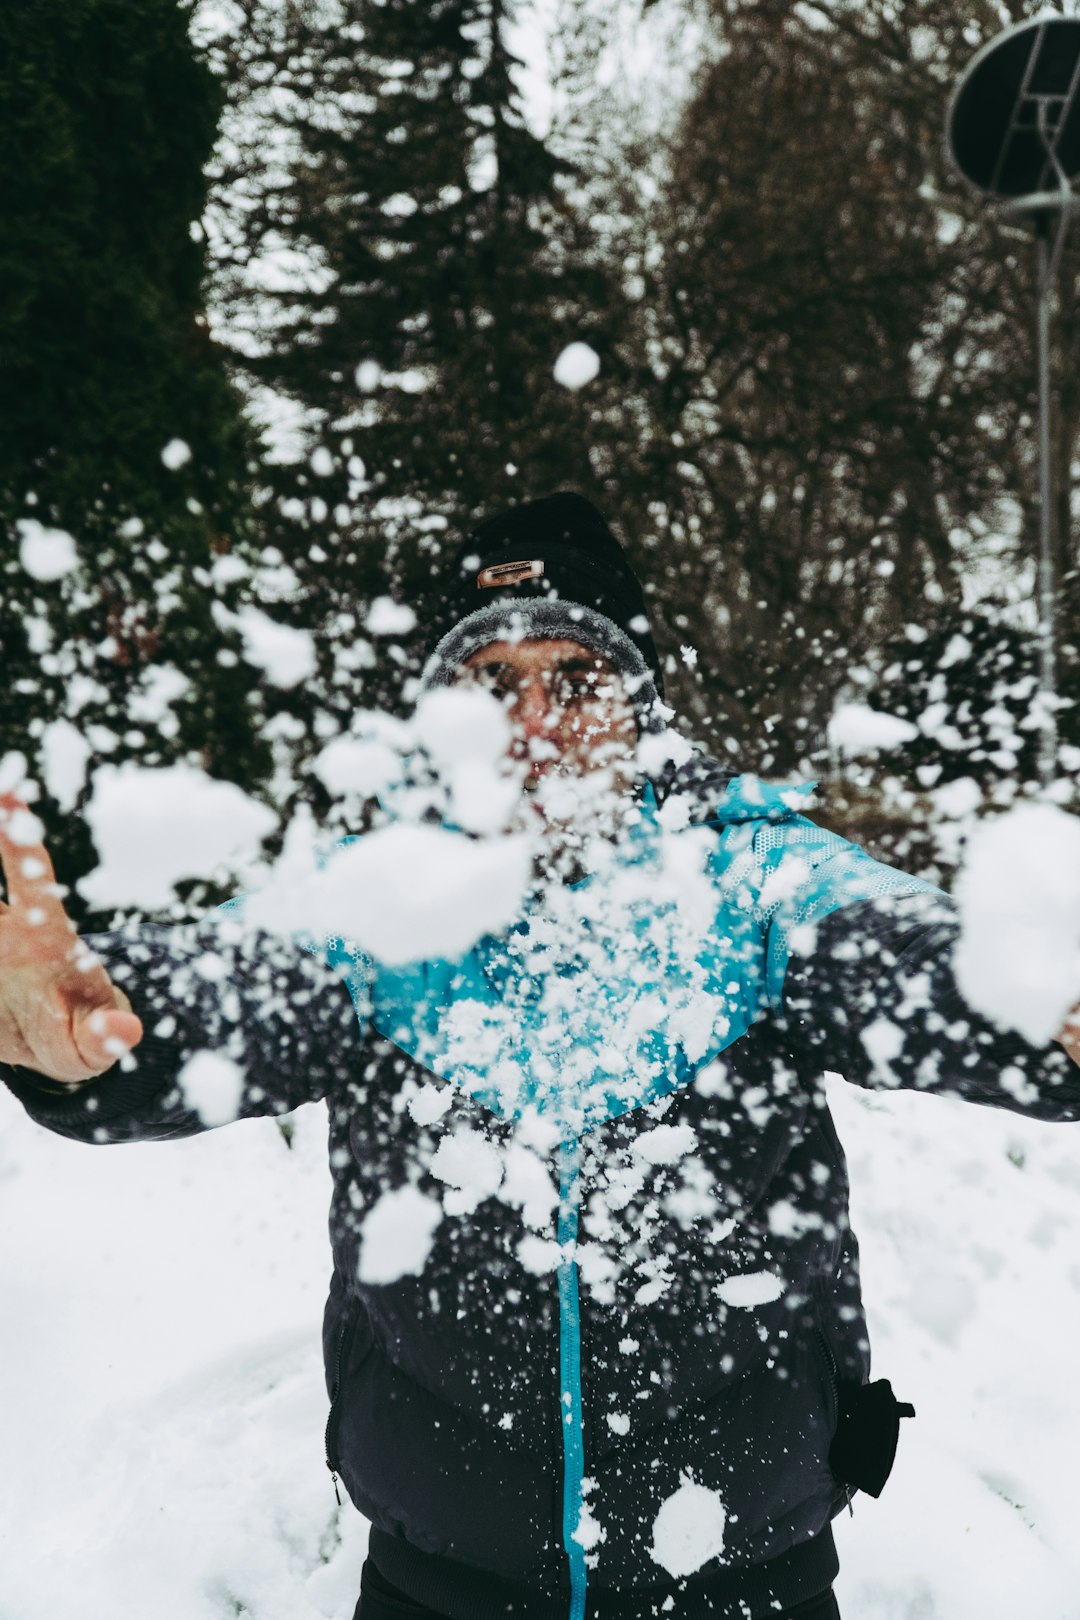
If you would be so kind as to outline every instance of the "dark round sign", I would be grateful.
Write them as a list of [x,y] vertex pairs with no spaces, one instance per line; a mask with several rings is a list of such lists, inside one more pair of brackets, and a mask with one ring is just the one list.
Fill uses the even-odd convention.
[[1080,19],[1044,15],[1004,31],[979,50],[958,82],[948,110],[946,130],[949,153],[961,176],[988,196],[1007,199],[1057,190],[1080,174]]

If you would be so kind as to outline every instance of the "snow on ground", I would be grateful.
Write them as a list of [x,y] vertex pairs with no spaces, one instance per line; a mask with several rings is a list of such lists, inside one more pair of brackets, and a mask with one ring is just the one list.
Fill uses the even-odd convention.
[[301,1110],[291,1152],[273,1121],[249,1121],[189,1142],[92,1149],[39,1132],[7,1095],[0,1100],[0,1299],[0,1365],[4,1373],[4,1468],[0,1473],[0,1615],[5,1620],[107,1620],[146,1615],[158,1620],[222,1620],[242,1614],[264,1620],[351,1620],[367,1534],[358,1514],[338,1509],[320,1445],[326,1408],[319,1343],[322,1303],[331,1264],[325,1230],[329,1188],[322,1110]]
[[[52,1138],[29,1123],[11,1098],[0,1097],[0,1359],[5,1381],[5,1467],[0,1474],[0,1617],[4,1620],[107,1620],[143,1614],[162,1620],[351,1620],[363,1555],[364,1524],[349,1506],[338,1511],[321,1452],[326,1403],[318,1344],[321,1307],[330,1264],[324,1222],[329,1193],[320,1109],[301,1110],[292,1152],[272,1122],[245,1122],[188,1142],[94,1149]],[[1078,1620],[1080,1613],[1075,1457],[1080,1441],[1080,1142],[1074,1132],[934,1098],[868,1095],[835,1081],[830,1096],[851,1163],[877,1374],[888,1377],[919,1414],[904,1426],[895,1473],[880,1502],[857,1496],[855,1515],[836,1521],[843,1568],[838,1589],[845,1620]]]

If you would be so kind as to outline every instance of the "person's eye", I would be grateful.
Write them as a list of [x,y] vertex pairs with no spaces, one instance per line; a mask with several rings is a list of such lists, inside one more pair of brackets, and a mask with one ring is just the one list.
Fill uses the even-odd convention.
[[511,684],[503,671],[496,667],[481,668],[471,671],[471,683],[481,686],[501,701],[510,695],[512,688]]
[[564,706],[579,704],[588,700],[594,693],[594,685],[588,676],[562,676],[556,684],[554,694],[558,702]]

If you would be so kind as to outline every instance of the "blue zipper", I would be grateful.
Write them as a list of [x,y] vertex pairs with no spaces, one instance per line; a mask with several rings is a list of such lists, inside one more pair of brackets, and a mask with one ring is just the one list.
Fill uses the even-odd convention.
[[579,1141],[576,1136],[565,1139],[560,1146],[560,1194],[558,1232],[559,1253],[558,1280],[560,1315],[560,1405],[563,1441],[563,1542],[569,1564],[570,1584],[569,1620],[584,1620],[587,1576],[584,1547],[574,1538],[580,1523],[583,1501],[584,1452],[581,1377],[580,1312],[577,1263],[574,1255],[578,1232]]

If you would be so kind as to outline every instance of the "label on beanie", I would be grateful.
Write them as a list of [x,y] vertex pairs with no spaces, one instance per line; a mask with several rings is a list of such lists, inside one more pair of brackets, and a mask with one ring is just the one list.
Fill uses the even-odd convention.
[[538,579],[545,574],[543,559],[534,559],[513,562],[485,567],[477,574],[477,586],[481,589],[516,583],[529,579]]

